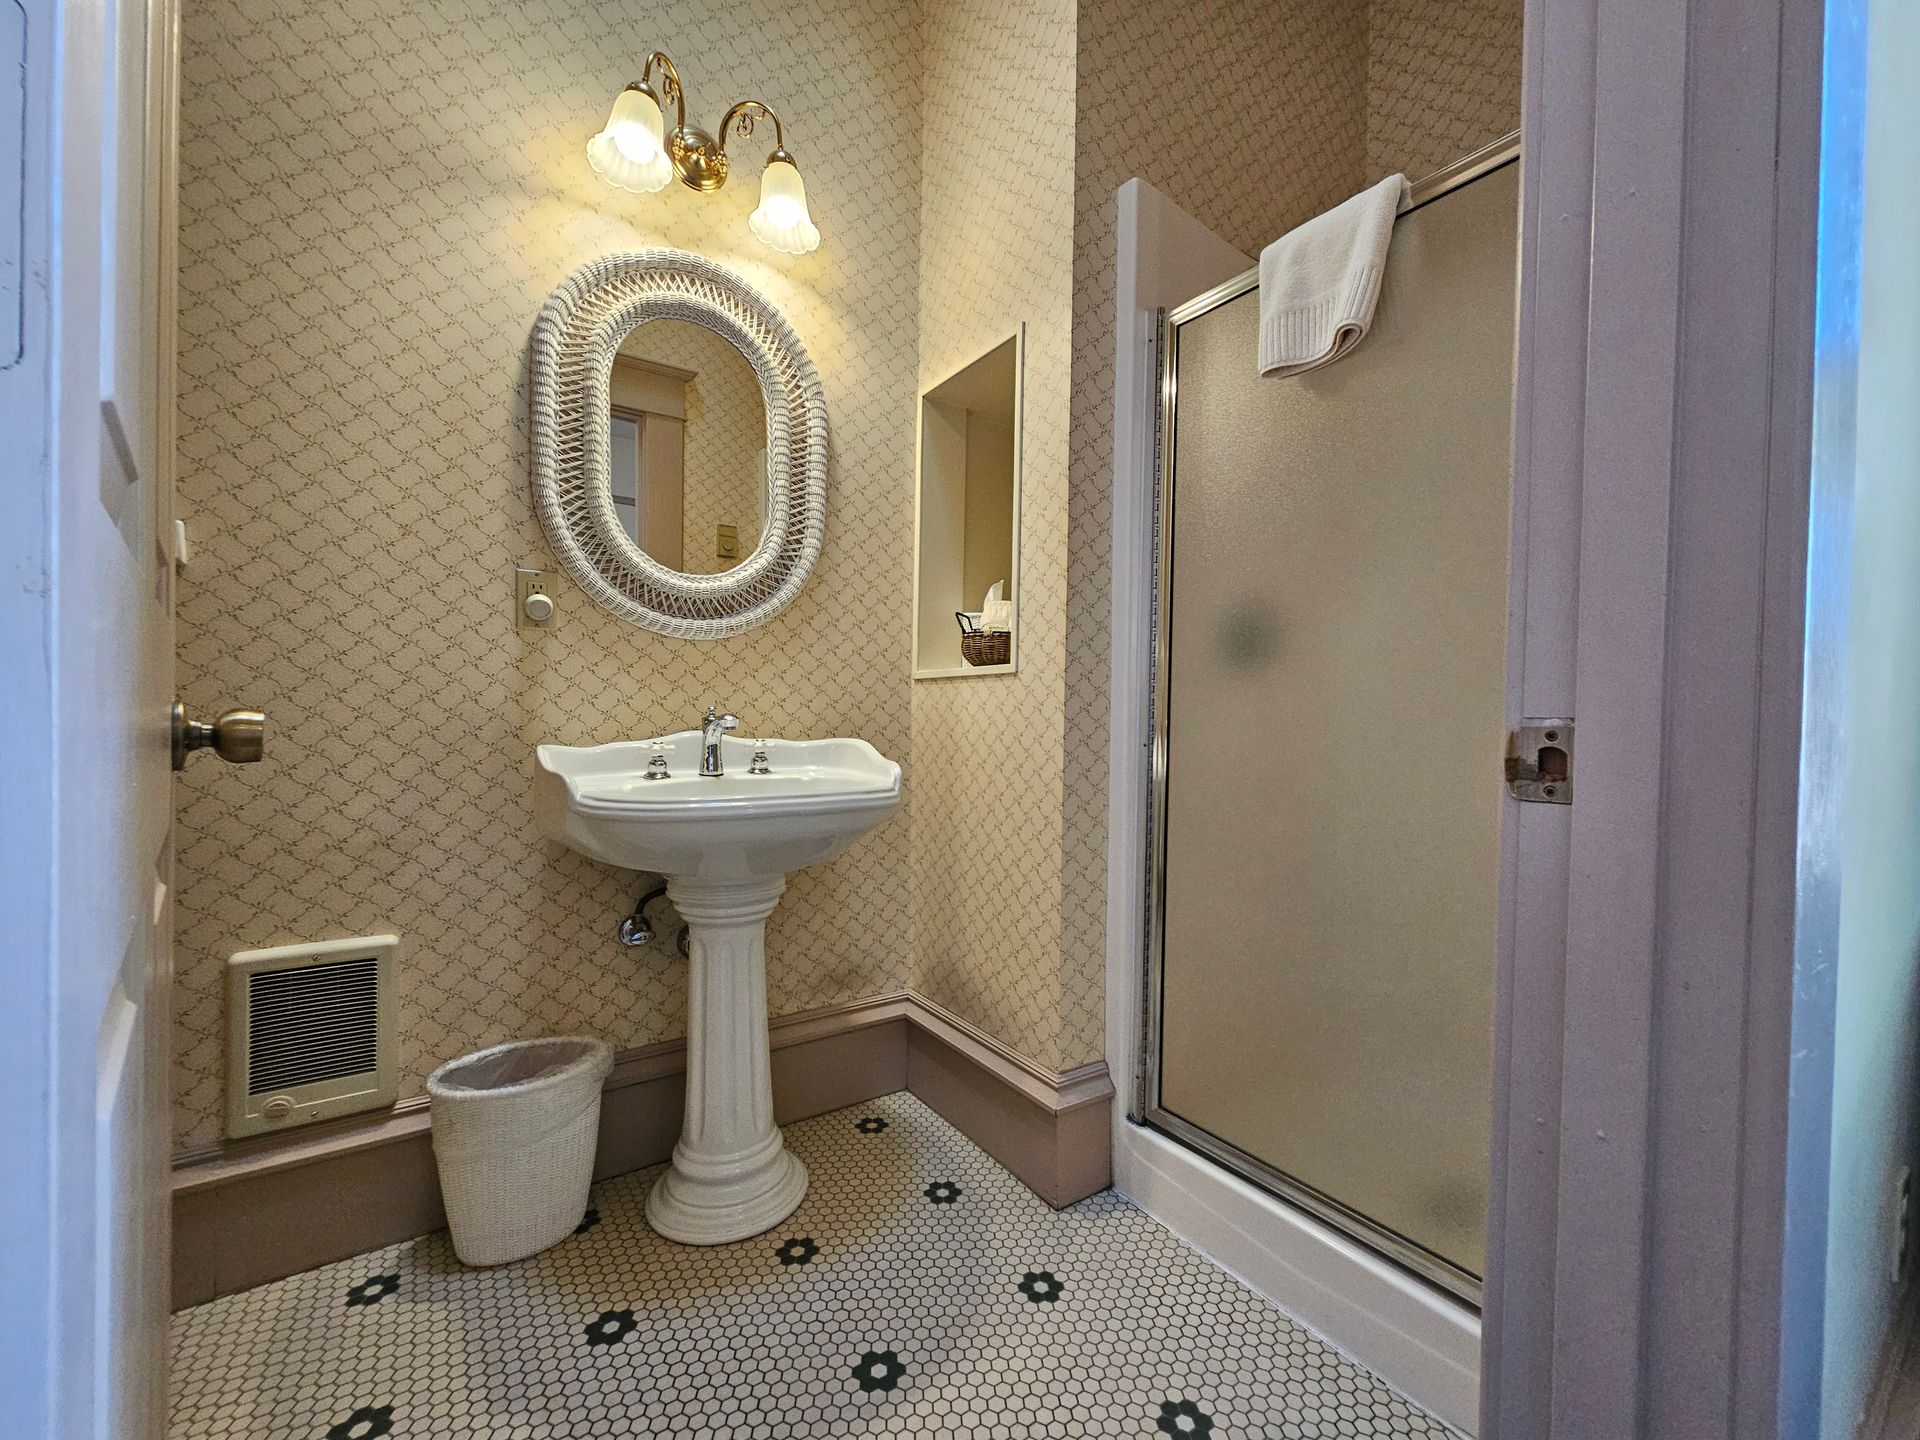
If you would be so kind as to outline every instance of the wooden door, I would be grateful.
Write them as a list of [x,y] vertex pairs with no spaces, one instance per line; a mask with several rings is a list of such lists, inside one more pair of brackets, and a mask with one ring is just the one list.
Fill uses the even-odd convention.
[[0,3],[0,153],[18,143],[17,183],[0,193],[0,413],[0,546],[7,582],[0,610],[0,655],[14,712],[0,810],[7,840],[0,876],[8,997],[0,1009],[0,1058],[7,1165],[0,1172],[0,1223],[6,1226],[0,1408],[14,1434],[140,1440],[164,1433],[169,1147],[167,1044],[173,861],[169,710],[173,674],[174,529],[171,502],[171,325],[174,12],[168,0],[70,0],[66,5]]

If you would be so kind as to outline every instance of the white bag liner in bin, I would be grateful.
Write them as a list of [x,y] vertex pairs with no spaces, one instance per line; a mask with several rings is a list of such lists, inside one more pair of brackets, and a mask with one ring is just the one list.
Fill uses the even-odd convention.
[[594,1037],[574,1036],[505,1043],[447,1062],[428,1078],[434,1150],[455,1252],[468,1265],[489,1266],[521,1259],[559,1242],[573,1231],[585,1214],[595,1155],[602,1085],[612,1066],[612,1046]]

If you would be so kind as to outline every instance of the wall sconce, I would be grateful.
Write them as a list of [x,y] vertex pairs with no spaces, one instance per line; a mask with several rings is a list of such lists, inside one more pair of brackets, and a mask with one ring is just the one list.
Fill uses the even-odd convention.
[[[654,51],[646,59],[641,80],[628,85],[617,97],[605,127],[587,143],[587,157],[594,170],[615,187],[642,194],[660,191],[675,174],[692,190],[712,192],[725,185],[731,165],[725,147],[730,132],[749,137],[759,116],[773,122],[776,143],[762,173],[760,202],[747,221],[752,234],[771,247],[791,255],[805,255],[818,247],[821,237],[808,212],[803,179],[785,145],[781,119],[764,103],[749,98],[731,106],[713,135],[687,124],[683,88],[673,63],[664,52]],[[675,128],[666,132],[662,96],[676,106]],[[655,65],[660,69],[659,91],[653,87]]]

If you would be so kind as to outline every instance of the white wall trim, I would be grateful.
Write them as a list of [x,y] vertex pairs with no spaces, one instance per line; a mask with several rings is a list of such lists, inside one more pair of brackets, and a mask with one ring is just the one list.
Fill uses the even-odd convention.
[[1478,1418],[1480,1327],[1476,1312],[1413,1279],[1392,1264],[1185,1147],[1128,1120],[1137,1073],[1145,895],[1151,673],[1154,420],[1157,404],[1156,313],[1245,271],[1253,262],[1143,181],[1134,178],[1119,188],[1115,324],[1114,474],[1109,754],[1106,1054],[1122,1102],[1113,1106],[1114,1185],[1141,1208],[1340,1350],[1450,1425],[1471,1434]]

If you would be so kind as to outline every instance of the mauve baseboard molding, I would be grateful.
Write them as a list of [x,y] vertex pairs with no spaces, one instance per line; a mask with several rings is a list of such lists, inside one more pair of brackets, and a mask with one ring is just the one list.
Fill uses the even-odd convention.
[[[1102,1061],[1054,1075],[1025,1061],[976,1028],[920,996],[909,993],[862,1000],[774,1020],[770,1026],[775,1116],[782,1125],[900,1090],[910,1090],[1056,1208],[1083,1199],[1111,1184],[1111,1084]],[[290,1135],[210,1147],[178,1156],[173,1171],[173,1306],[183,1308],[442,1228],[445,1221],[431,1147],[430,1107],[422,1096],[375,1117],[352,1117]],[[677,1040],[621,1053],[603,1095],[596,1178],[617,1175],[667,1160],[679,1134],[684,1091],[685,1044]]]

